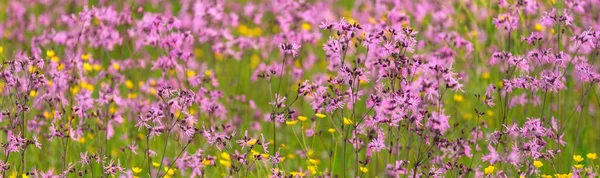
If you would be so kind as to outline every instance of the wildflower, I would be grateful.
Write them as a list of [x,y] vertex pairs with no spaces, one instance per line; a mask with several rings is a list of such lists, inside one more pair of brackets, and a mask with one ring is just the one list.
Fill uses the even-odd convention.
[[329,128],[328,131],[328,132],[333,133],[337,132],[335,131],[337,130],[333,128]]
[[22,178],[28,178],[30,177],[26,174],[22,174]]
[[54,56],[55,56],[55,51],[51,50],[47,50],[46,53],[47,57],[51,57],[50,58]]
[[308,166],[307,169],[312,173],[310,174],[315,175],[317,172],[317,170],[315,166]]
[[87,61],[90,59],[91,55],[89,54],[82,54],[81,57],[82,60]]
[[343,119],[343,124],[345,125],[349,125],[353,124],[353,120],[352,122],[351,120],[346,118],[345,116]]
[[152,165],[155,167],[159,167],[160,165],[160,163],[154,162],[152,162]]
[[286,121],[286,125],[294,125],[299,121],[297,120],[293,120],[289,121]]
[[509,32],[512,31],[517,28],[519,24],[518,25],[519,20],[519,16],[518,16],[511,14],[500,14],[498,17],[493,19],[493,24],[499,29],[503,29]]
[[230,155],[226,152],[222,152],[221,155],[222,158],[226,160],[230,160]]
[[318,159],[309,159],[309,161],[308,159],[309,163],[316,165],[320,164],[322,162]]
[[572,173],[568,173],[570,174],[555,174],[555,177],[558,178],[571,178],[572,177]]
[[207,166],[211,164],[211,161],[205,158],[202,160],[202,164],[206,166]]
[[428,119],[427,126],[431,129],[437,131],[438,131],[442,134],[444,134],[444,133],[449,127],[448,121],[450,117],[442,113],[438,112],[433,112],[432,116],[429,121]]
[[131,80],[127,80],[125,81],[125,85],[128,89],[132,89],[134,86],[134,85]]
[[86,63],[83,64],[83,67],[85,71],[92,71],[93,70],[93,66],[90,64],[86,62]]
[[459,94],[455,94],[453,97],[454,101],[458,102],[462,102],[464,100],[463,96]]
[[308,23],[303,23],[301,26],[302,29],[306,31],[308,31],[312,29],[312,25]]
[[54,56],[50,58],[51,60],[52,61],[58,63],[60,60],[60,58],[56,56]]
[[484,173],[487,174],[492,174],[494,172],[495,168],[495,167],[491,165],[489,166],[488,167],[484,169]]
[[369,171],[368,168],[364,167],[361,167],[359,168],[361,172],[365,173]]
[[164,168],[164,169],[167,174],[172,176],[172,174],[173,176],[176,170],[175,168],[165,167]]
[[137,167],[133,167],[132,170],[135,174],[136,172],[136,174],[141,172],[143,170],[141,168]]
[[120,65],[117,63],[113,63],[112,65],[113,69],[118,70],[120,69]]
[[573,160],[578,163],[583,161],[585,159],[580,155],[573,155]]
[[213,75],[212,71],[208,70],[207,69],[204,73],[204,75],[209,77]]
[[300,50],[300,45],[296,43],[281,43],[279,46],[280,50],[282,54],[290,54],[294,57],[297,57],[298,53],[299,48]]
[[540,23],[536,23],[534,29],[539,32],[539,31],[543,31],[544,28],[543,27]]
[[306,121],[308,118],[304,116],[298,116],[298,118],[297,116],[298,120],[302,121]]
[[231,167],[231,161],[225,160],[219,160],[219,163],[224,166],[227,167]]
[[95,71],[99,71],[102,67],[102,66],[98,64],[94,64],[93,67],[93,68]]
[[246,145],[252,146],[256,144],[258,140],[256,139],[251,139],[245,143],[248,144]]
[[598,158],[596,153],[588,153],[586,156],[588,159],[595,160]]
[[0,54],[4,53],[3,52],[3,48],[4,47],[0,46]]
[[543,166],[543,163],[540,161],[536,161],[538,160],[534,161],[533,165],[537,168],[539,168]]
[[493,110],[487,110],[487,112],[486,112],[488,116],[493,117],[495,113],[494,112]]
[[35,97],[37,95],[37,91],[35,90],[31,90],[29,94],[31,98],[32,97]]
[[304,177],[305,175],[305,173],[303,172],[299,172],[293,171],[289,173],[291,174],[290,175],[293,177]]
[[325,114],[317,113],[314,115],[319,118],[324,118],[327,116]]
[[581,164],[577,164],[573,166],[578,169],[584,168],[583,167],[583,165]]

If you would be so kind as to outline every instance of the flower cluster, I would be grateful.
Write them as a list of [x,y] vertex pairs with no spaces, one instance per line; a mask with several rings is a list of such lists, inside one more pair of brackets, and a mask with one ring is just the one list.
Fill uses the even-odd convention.
[[93,1],[61,0],[26,1],[0,1],[0,131],[0,171],[1,177],[117,177],[124,178],[149,177],[470,177],[597,177],[598,122],[600,75],[596,61],[600,53],[600,9],[594,0],[530,0],[408,1],[330,1],[279,0],[269,1],[189,0],[184,1],[158,0]]

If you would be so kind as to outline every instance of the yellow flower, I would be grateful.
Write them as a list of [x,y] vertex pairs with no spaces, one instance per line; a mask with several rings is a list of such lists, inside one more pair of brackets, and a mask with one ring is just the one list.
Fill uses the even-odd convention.
[[305,173],[303,172],[299,172],[293,171],[289,173],[291,174],[290,175],[293,177],[304,177],[305,175]]
[[189,78],[196,76],[196,72],[192,70],[187,70],[186,72],[186,76]]
[[568,173],[570,174],[555,174],[555,177],[558,178],[571,178],[572,177],[572,173]]
[[586,156],[588,159],[595,160],[598,158],[596,153],[588,153]]
[[86,139],[83,137],[82,137],[77,141],[82,144],[85,143]]
[[336,129],[332,128],[330,128],[329,127],[328,132],[332,133],[336,132]]
[[117,63],[113,63],[112,65],[113,69],[118,70],[120,69],[120,65]]
[[315,166],[308,166],[307,169],[312,173],[310,174],[315,175],[317,172],[317,170]]
[[53,61],[57,63],[60,61],[60,58],[56,56],[54,56],[50,58],[52,62]]
[[294,125],[299,121],[297,120],[292,120],[290,121],[286,121],[286,124],[289,125]]
[[65,68],[64,64],[60,64],[57,66],[57,70],[61,71]]
[[573,155],[573,160],[578,163],[579,162],[583,161],[585,159],[580,155]]
[[543,166],[543,163],[540,161],[536,161],[538,160],[534,161],[533,165],[537,168],[539,168]]
[[477,30],[473,30],[472,29],[471,34],[473,37],[477,37],[478,35],[478,34]]
[[304,116],[298,116],[298,118],[297,116],[298,120],[302,121],[306,121],[308,118]]
[[492,174],[494,172],[495,168],[495,167],[491,165],[489,166],[488,167],[484,169],[484,173],[487,174]]
[[351,120],[344,117],[343,120],[343,124],[345,125],[349,125],[353,124],[353,120],[352,122]]
[[455,94],[453,97],[454,101],[458,102],[462,102],[464,99],[464,97],[460,94]]
[[491,117],[495,116],[494,115],[494,111],[490,110],[487,110],[487,115]]
[[204,72],[205,76],[209,77],[213,75],[212,71],[208,70],[207,70]]
[[583,165],[581,164],[577,164],[573,166],[578,169],[582,169],[583,167]]
[[360,167],[359,170],[364,173],[368,172],[368,168],[364,167]]
[[174,168],[164,167],[164,169],[167,174],[172,176],[172,174],[173,176],[176,170],[176,168]]
[[255,54],[252,54],[250,58],[250,68],[253,69],[257,67],[260,63],[260,59],[261,60],[259,55]]
[[26,174],[22,174],[22,178],[28,178],[30,177]]
[[230,167],[231,165],[231,161],[225,160],[219,160],[219,163],[224,166],[226,167]]
[[46,53],[47,56],[51,58],[51,57],[55,56],[55,51],[51,50],[47,50]]
[[136,174],[141,172],[143,170],[141,168],[137,167],[133,167],[132,170],[135,174],[136,172]]
[[327,116],[325,114],[317,113],[314,115],[319,118],[324,118]]
[[154,162],[152,162],[152,165],[155,167],[159,167],[160,165],[160,163]]
[[93,66],[90,64],[86,62],[83,64],[83,66],[84,70],[88,71],[92,71],[93,70]]
[[98,64],[94,64],[93,67],[94,70],[99,71],[102,67],[102,66]]
[[306,31],[307,31],[311,30],[312,26],[311,24],[307,23],[303,23],[301,26],[302,29]]
[[89,60],[91,56],[90,54],[82,54],[81,56],[81,60],[82,59],[85,61]]
[[35,97],[37,95],[37,91],[33,90],[32,91],[31,90],[29,94],[30,96],[31,97]]
[[309,159],[309,161],[308,159],[309,163],[316,165],[320,164],[322,162],[318,159]]
[[202,160],[202,164],[205,164],[203,165],[207,166],[211,164],[211,161],[210,161],[205,158]]
[[230,155],[226,152],[222,152],[221,155],[222,158],[226,160],[230,160]]
[[54,116],[54,114],[50,112],[46,111],[44,111],[43,114],[43,116],[47,119],[53,118]]
[[240,24],[237,29],[238,33],[240,33],[242,35],[247,36],[249,35],[249,31],[250,31],[248,26],[244,24]]
[[0,54],[4,53],[3,52],[3,48],[4,47],[0,46]]
[[546,174],[539,176],[542,178],[552,178],[552,176],[550,175],[544,175]]
[[258,140],[256,139],[251,139],[245,143],[249,144],[248,145],[252,146],[256,144]]
[[537,32],[542,31],[543,31],[544,28],[543,27],[541,24],[538,23],[534,25],[536,26],[534,27],[536,31],[539,31]]
[[130,80],[126,80],[125,85],[128,89],[132,89],[134,86],[133,82]]

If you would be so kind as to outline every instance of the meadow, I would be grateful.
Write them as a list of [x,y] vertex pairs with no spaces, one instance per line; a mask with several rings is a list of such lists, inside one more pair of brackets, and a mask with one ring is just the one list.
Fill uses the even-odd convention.
[[600,48],[600,4],[597,0],[231,0],[35,0],[0,0],[0,177],[47,178],[78,177],[274,177],[526,177],[559,178],[598,177],[600,142],[600,76],[598,72]]

